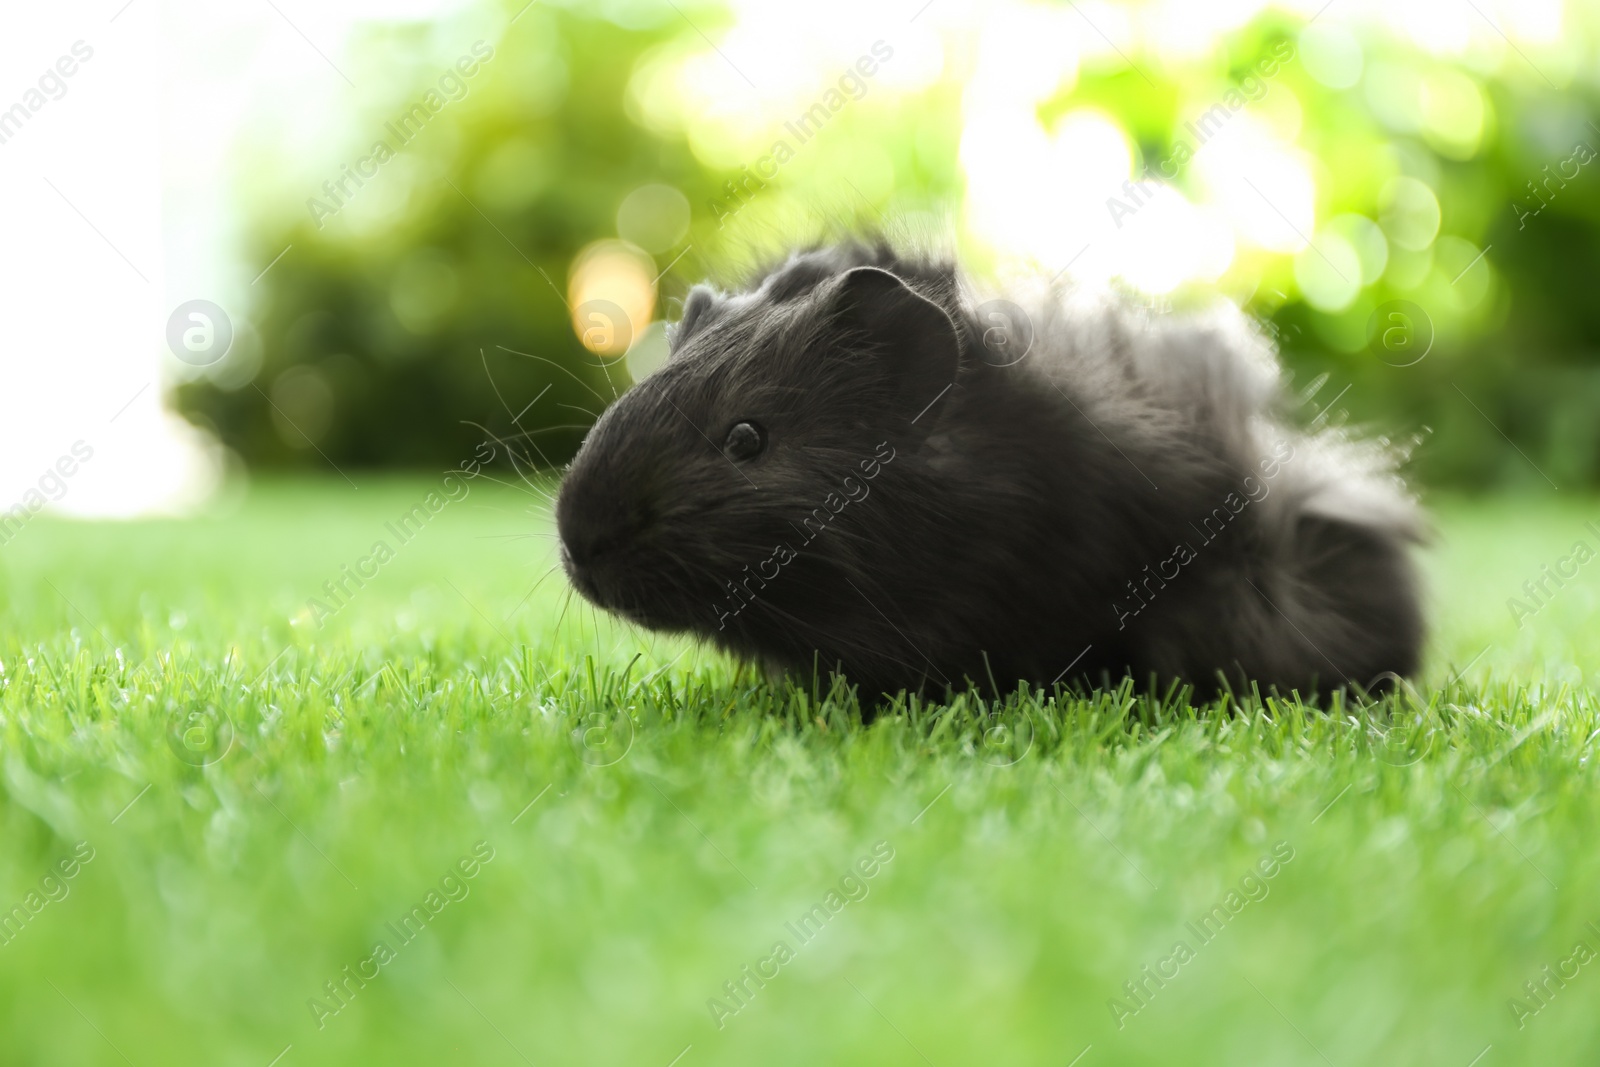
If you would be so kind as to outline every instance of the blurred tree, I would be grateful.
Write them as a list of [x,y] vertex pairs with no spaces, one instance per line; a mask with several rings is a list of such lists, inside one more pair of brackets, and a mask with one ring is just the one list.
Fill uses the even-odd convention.
[[[619,205],[644,185],[656,190],[654,248],[663,266],[684,246],[688,197],[707,198],[710,179],[683,146],[642,132],[624,114],[624,88],[639,54],[678,33],[658,25],[629,29],[590,13],[539,6],[525,11],[502,37],[470,49],[461,41],[462,62],[429,69],[399,99],[369,106],[364,129],[327,185],[309,192],[305,210],[286,220],[270,215],[250,238],[263,268],[288,245],[293,249],[261,279],[253,320],[261,357],[252,379],[201,378],[179,389],[180,409],[215,431],[252,464],[317,466],[325,459],[343,465],[451,466],[469,456],[486,431],[461,420],[477,421],[513,443],[539,466],[568,459],[597,412],[630,382],[625,362],[588,350],[573,327],[581,317],[592,347],[611,354],[648,323],[656,296],[650,255],[629,246],[621,263],[632,272],[611,284],[633,295],[635,323],[617,320],[617,298],[583,305],[568,288],[569,268],[584,245],[617,232]],[[374,54],[427,52],[427,28],[387,30],[366,45]],[[681,205],[682,226],[672,225],[673,204]]]

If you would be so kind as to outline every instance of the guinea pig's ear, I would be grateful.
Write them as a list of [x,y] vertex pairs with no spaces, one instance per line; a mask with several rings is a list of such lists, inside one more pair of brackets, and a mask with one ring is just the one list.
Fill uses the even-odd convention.
[[937,417],[936,404],[943,399],[955,380],[960,365],[960,342],[955,324],[938,305],[915,292],[894,274],[875,267],[859,267],[842,274],[831,297],[831,308],[837,321],[870,342],[872,357],[894,385],[898,410],[892,413],[907,420],[908,432],[918,437],[925,436]]
[[715,302],[715,294],[710,288],[697,284],[691,290],[684,302],[683,313],[678,323],[672,327],[669,336],[670,350],[675,351],[687,340],[698,324],[705,321],[707,312]]

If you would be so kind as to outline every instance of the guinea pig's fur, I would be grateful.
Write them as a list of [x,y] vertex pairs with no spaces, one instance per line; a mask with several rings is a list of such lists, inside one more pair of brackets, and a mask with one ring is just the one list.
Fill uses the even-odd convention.
[[[694,633],[781,676],[841,670],[864,696],[1075,681],[1188,682],[1207,695],[1225,686],[1311,694],[1415,672],[1423,633],[1417,577],[1409,553],[1423,523],[1386,447],[1289,425],[1272,348],[1236,309],[1158,319],[1111,300],[1052,290],[1015,323],[977,307],[952,264],[900,255],[884,243],[850,244],[795,254],[744,293],[693,288],[671,337],[668,363],[614,402],[588,435],[563,482],[556,509],[564,564],[575,587],[593,603],[653,629]],[[760,453],[735,459],[730,429],[749,421],[765,436]]]

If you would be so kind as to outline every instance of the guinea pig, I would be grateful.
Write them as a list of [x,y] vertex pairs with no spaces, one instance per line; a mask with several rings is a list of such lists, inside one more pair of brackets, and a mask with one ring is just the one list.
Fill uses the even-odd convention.
[[1192,685],[1198,695],[1234,688],[1314,695],[1416,671],[1424,629],[1411,545],[1422,536],[1422,513],[1398,476],[1393,451],[1334,429],[1294,428],[1272,345],[1235,307],[1190,316],[1155,316],[1115,299],[1054,288],[1030,305],[975,302],[954,264],[902,254],[880,241],[799,252],[741,293],[691,289],[664,366],[622,395],[591,428],[566,474],[555,506],[563,565],[574,587],[592,603],[651,629],[695,634],[782,677],[841,671],[863,697],[1121,680]]

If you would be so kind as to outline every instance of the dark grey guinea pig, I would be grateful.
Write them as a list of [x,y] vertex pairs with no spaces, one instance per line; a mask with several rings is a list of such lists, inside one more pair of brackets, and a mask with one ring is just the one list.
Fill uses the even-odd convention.
[[1335,431],[1301,432],[1285,423],[1273,349],[1236,311],[1160,320],[1107,300],[1054,293],[1026,309],[980,319],[953,266],[900,256],[886,245],[850,245],[794,255],[747,292],[725,295],[697,286],[687,298],[666,365],[613,403],[587,436],[561,488],[557,509],[563,563],[575,587],[593,603],[652,629],[695,633],[778,674],[842,671],[868,701],[878,694],[1080,680],[1186,681],[1207,695],[1223,684],[1309,693],[1415,672],[1423,632],[1417,579],[1408,553],[1422,522],[1386,451]]

